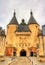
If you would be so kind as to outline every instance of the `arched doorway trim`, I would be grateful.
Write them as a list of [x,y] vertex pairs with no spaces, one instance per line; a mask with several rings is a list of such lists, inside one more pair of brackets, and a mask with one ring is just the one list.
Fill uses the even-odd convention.
[[26,56],[26,52],[23,48],[20,52],[20,56]]

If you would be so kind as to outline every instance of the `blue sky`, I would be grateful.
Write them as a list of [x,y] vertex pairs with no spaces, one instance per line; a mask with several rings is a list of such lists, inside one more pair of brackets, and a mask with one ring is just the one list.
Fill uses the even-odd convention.
[[27,23],[30,17],[30,12],[32,8],[34,18],[35,18],[40,25],[41,26],[45,24],[45,0],[0,0],[0,26],[3,26],[1,27],[6,28],[7,25],[10,21],[13,16],[14,8],[15,10],[17,19],[19,23],[21,23],[21,19],[24,18],[26,23]]

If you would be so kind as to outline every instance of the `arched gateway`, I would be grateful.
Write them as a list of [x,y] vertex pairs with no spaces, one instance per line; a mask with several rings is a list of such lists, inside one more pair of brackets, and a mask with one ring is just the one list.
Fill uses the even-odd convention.
[[26,52],[23,48],[20,52],[20,56],[26,56]]

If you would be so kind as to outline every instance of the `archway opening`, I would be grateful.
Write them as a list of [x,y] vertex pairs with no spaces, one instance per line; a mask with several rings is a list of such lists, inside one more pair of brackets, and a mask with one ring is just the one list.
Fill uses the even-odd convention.
[[21,56],[26,56],[26,51],[25,50],[21,50],[20,55]]
[[13,56],[16,56],[16,52],[13,52]]
[[30,54],[30,56],[33,56],[33,51],[31,51]]
[[13,56],[16,56],[16,48],[14,46],[13,51]]

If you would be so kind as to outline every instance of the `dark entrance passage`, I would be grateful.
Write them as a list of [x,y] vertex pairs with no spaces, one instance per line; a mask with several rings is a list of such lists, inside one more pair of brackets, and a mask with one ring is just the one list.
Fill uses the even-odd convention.
[[27,51],[23,50],[20,52],[20,56],[26,56],[26,52]]
[[13,51],[13,56],[16,56],[16,48],[14,46]]
[[31,56],[33,56],[33,52],[31,50],[30,55]]
[[16,56],[16,52],[13,52],[13,56]]

